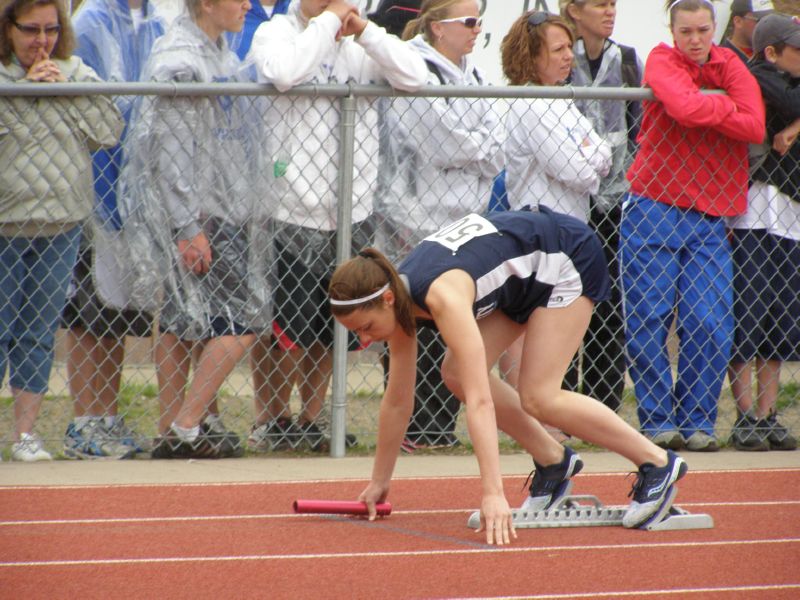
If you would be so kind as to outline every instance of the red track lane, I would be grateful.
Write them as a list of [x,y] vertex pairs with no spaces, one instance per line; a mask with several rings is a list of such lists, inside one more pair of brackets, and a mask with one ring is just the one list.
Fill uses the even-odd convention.
[[[483,545],[483,537],[465,528],[469,509],[477,503],[478,482],[473,478],[396,480],[390,496],[395,510],[389,518],[370,523],[360,519],[289,514],[295,498],[353,499],[364,486],[364,481],[212,485],[39,488],[0,488],[0,598],[329,598],[359,598],[532,597],[652,597],[686,598],[799,598],[800,589],[800,469],[776,471],[693,473],[680,484],[679,503],[693,512],[709,512],[716,521],[715,529],[667,532],[630,531],[615,527],[523,530],[511,547],[491,548]],[[619,475],[580,475],[574,492],[596,494],[607,504],[624,504],[631,481]],[[522,478],[508,478],[506,488],[512,501],[521,496]]]

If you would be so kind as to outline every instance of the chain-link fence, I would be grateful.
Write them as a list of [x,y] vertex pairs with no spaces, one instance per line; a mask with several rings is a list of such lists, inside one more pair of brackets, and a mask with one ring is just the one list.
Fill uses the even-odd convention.
[[[35,426],[50,450],[76,457],[94,454],[76,448],[75,431],[96,425],[95,441],[120,455],[113,443],[133,439],[141,451],[166,430],[186,403],[233,447],[232,451],[323,450],[340,457],[347,448],[369,449],[375,440],[387,358],[381,348],[358,349],[357,341],[331,322],[325,301],[327,280],[338,261],[372,244],[397,261],[423,237],[465,214],[547,203],[590,224],[602,239],[616,285],[611,301],[598,307],[583,348],[567,376],[566,385],[597,397],[639,429],[656,434],[653,413],[666,408],[680,430],[709,426],[726,442],[738,417],[735,395],[777,384],[777,410],[790,430],[800,427],[800,363],[758,359],[756,373],[737,363],[732,387],[727,374],[735,323],[754,322],[786,356],[798,354],[796,325],[770,316],[777,305],[794,296],[787,314],[799,314],[800,268],[772,263],[769,253],[755,256],[743,229],[718,242],[730,270],[737,268],[732,287],[699,245],[693,267],[663,266],[663,279],[650,280],[623,261],[621,281],[639,292],[638,301],[621,285],[618,246],[620,221],[643,240],[635,258],[646,261],[648,227],[674,227],[676,237],[693,225],[647,222],[643,215],[623,211],[624,173],[636,151],[631,122],[625,131],[607,131],[598,123],[612,106],[652,98],[646,90],[611,88],[428,87],[415,94],[397,96],[388,88],[372,86],[319,86],[298,88],[286,96],[258,85],[44,84],[0,87],[0,143],[17,133],[25,112],[50,99],[110,95],[136,102],[124,143],[106,154],[108,169],[95,168],[97,197],[93,217],[84,222],[81,246],[56,342],[48,389]],[[454,447],[468,441],[458,404],[435,375],[445,350],[435,331],[421,334],[415,413],[404,448]],[[602,169],[582,138],[568,142],[555,131],[570,116],[559,113],[572,99],[593,121],[609,154]],[[757,184],[762,221],[784,223],[781,256],[797,256],[798,209],[774,202],[771,187]],[[670,189],[698,188],[711,178],[700,154],[688,156],[680,167],[664,163],[660,179],[689,167],[694,177],[669,180]],[[6,447],[14,440],[15,400],[6,387],[0,400],[0,437]],[[47,215],[16,223],[30,238],[60,233],[36,227]],[[514,115],[528,129],[515,147],[506,126]],[[3,327],[4,356],[19,352],[8,322]],[[759,344],[748,350],[737,340],[742,361],[761,356]],[[70,169],[59,151],[44,168]],[[689,379],[689,389],[652,389],[649,382],[681,386]],[[500,368],[513,379],[513,355]],[[691,400],[692,410],[680,405],[678,397]],[[648,330],[641,322],[656,319],[658,325]],[[15,191],[0,190],[13,204]],[[20,266],[6,261],[6,274]]]

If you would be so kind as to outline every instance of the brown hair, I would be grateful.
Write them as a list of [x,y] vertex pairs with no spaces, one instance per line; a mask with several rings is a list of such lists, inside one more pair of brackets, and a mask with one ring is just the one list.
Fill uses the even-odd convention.
[[[388,283],[395,296],[394,310],[399,325],[407,335],[413,336],[416,326],[412,314],[413,302],[409,293],[395,268],[381,252],[373,248],[366,248],[355,257],[341,264],[335,271],[331,279],[328,292],[331,299],[340,300],[351,300],[365,297],[379,290]],[[331,305],[331,313],[335,316],[347,315],[358,309],[365,309],[377,306],[382,302],[382,295],[372,300],[353,305],[341,306]]]
[[403,30],[401,38],[408,41],[417,35],[422,34],[426,42],[432,45],[435,40],[431,28],[432,23],[448,18],[448,9],[462,0],[424,0],[421,5],[419,15],[408,22]]
[[55,6],[57,14],[58,22],[61,28],[50,58],[65,59],[70,57],[75,47],[74,35],[63,0],[11,0],[5,5],[0,14],[0,62],[6,65],[10,63],[13,50],[8,32],[10,27],[14,27],[13,22],[34,8],[40,6]]
[[715,22],[716,16],[714,6],[710,0],[680,0],[676,1],[672,0],[666,0],[665,5],[665,9],[668,11],[670,28],[673,28],[676,12],[680,10],[691,12],[695,12],[701,10],[708,10],[711,15],[712,22]]
[[545,19],[538,25],[533,25],[528,22],[539,11],[530,11],[521,16],[515,21],[502,41],[501,50],[503,72],[510,85],[524,85],[529,83],[542,84],[535,66],[536,58],[545,46],[545,33],[547,27],[556,26],[563,28],[569,36],[573,44],[575,40],[574,33],[569,25],[562,17],[552,14],[547,14]]
[[574,20],[569,12],[568,7],[572,4],[580,5],[584,5],[587,0],[559,0],[560,14],[573,30],[577,34],[577,24]]

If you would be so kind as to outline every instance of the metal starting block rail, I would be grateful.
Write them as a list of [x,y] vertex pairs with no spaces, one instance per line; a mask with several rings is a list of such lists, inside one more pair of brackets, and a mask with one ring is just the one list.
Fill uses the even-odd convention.
[[[513,521],[516,528],[547,528],[570,527],[621,526],[627,506],[604,506],[595,495],[571,495],[563,498],[555,505],[543,511],[512,510]],[[673,486],[664,505],[640,529],[651,531],[658,531],[714,528],[713,518],[707,514],[692,514],[678,507],[671,506],[678,489]],[[477,529],[480,523],[480,512],[476,511],[470,515],[468,522],[470,528]]]

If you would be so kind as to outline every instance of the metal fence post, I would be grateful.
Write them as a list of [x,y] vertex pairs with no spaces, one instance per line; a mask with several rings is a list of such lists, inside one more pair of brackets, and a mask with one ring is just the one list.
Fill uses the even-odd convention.
[[[340,131],[337,221],[337,265],[349,258],[351,249],[351,226],[354,156],[354,141],[356,110],[356,97],[349,95],[340,100]],[[331,417],[331,441],[330,456],[336,458],[345,457],[345,441],[347,394],[347,330],[337,322],[334,331],[332,388]]]

